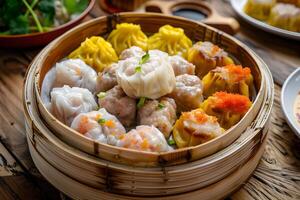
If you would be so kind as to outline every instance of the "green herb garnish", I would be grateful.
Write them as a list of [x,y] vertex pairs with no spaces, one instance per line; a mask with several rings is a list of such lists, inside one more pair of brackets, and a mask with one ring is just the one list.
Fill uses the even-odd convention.
[[106,120],[102,118],[101,117],[98,121],[99,124],[102,125],[106,122]]
[[140,108],[143,106],[144,106],[144,105],[146,98],[145,97],[141,97],[139,100],[138,104],[137,102],[137,107]]
[[142,56],[142,58],[139,62],[140,65],[144,64],[149,60],[150,56],[148,52],[146,52],[146,54]]
[[142,71],[142,70],[141,66],[137,66],[135,69],[135,72],[138,73]]
[[158,103],[158,109],[162,109],[165,108],[165,105],[161,103]]
[[168,142],[169,145],[175,145],[175,141],[173,139],[169,139]]
[[106,96],[106,92],[101,92],[97,94],[97,97],[100,99],[104,98]]

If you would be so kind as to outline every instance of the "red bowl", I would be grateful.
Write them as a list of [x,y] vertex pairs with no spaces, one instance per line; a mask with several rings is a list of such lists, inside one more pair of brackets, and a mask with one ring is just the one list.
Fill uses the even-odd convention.
[[55,28],[52,30],[47,32],[39,33],[22,34],[18,35],[0,35],[0,47],[13,48],[26,48],[31,47],[42,46],[46,45],[59,36],[65,32],[79,24],[88,14],[90,12],[94,5],[96,0],[90,0],[88,7],[75,19],[68,22]]

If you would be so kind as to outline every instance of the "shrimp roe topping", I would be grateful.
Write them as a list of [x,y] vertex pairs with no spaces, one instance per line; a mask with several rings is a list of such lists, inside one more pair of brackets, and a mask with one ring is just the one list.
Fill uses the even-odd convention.
[[233,94],[224,92],[217,92],[212,96],[215,97],[215,103],[214,107],[221,110],[225,110],[230,111],[235,113],[239,113],[243,114],[247,112],[251,105],[251,102],[248,97],[241,95],[237,94]]
[[241,65],[237,65],[231,64],[230,65],[226,65],[225,68],[228,70],[229,74],[229,75],[233,75],[234,79],[234,81],[239,81],[247,79],[251,75],[251,71],[250,68],[246,67],[243,68]]

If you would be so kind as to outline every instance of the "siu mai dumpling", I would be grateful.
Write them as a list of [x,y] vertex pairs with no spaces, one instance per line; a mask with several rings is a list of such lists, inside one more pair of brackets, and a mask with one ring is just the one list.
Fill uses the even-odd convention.
[[195,65],[194,65],[183,58],[180,56],[176,55],[174,56],[170,56],[169,59],[170,62],[175,74],[175,76],[186,74],[194,75],[195,73]]
[[136,113],[136,99],[127,96],[119,85],[117,85],[111,89],[106,92],[102,92],[98,94],[98,101],[99,105],[101,108],[105,108],[108,112],[112,114],[118,118],[124,126],[129,127],[133,125],[134,125],[135,121]]
[[217,117],[219,123],[224,129],[228,129],[233,126],[240,121],[247,111],[248,111],[252,104],[248,97],[242,95],[223,92],[218,92],[211,96],[201,104],[201,108],[203,109],[206,114],[211,115]]
[[223,134],[224,130],[220,126],[218,122],[216,117],[207,115],[203,110],[199,108],[200,109],[193,110],[189,112],[184,112],[176,122],[174,126],[173,133],[173,138],[175,141],[177,146],[180,148],[191,146],[195,146],[209,141]]
[[187,111],[194,109],[199,108],[199,107],[203,100],[203,94],[202,96],[203,90],[203,86],[201,80],[196,76],[194,75],[184,74],[176,77],[176,86],[172,93],[168,94],[168,96],[174,99],[176,103],[178,112]]
[[164,135],[166,139],[167,138],[169,137],[172,130],[174,124],[177,118],[176,113],[176,105],[174,100],[170,98],[164,97],[159,100],[146,100],[145,104],[141,106],[138,110],[138,123],[141,125],[152,125],[159,129]]
[[118,57],[115,51],[112,47],[110,43],[105,41],[102,37],[98,36],[93,36],[89,38],[88,38],[83,42],[82,42],[80,47],[79,47],[71,53],[68,57],[69,58],[78,58],[82,60],[87,64],[93,67],[97,72],[101,72],[106,67],[110,66],[113,62],[117,62],[118,61]]
[[124,50],[129,48],[133,46],[135,46],[139,47],[144,50],[147,50],[147,45],[148,39],[146,35],[142,32],[140,25],[138,25],[130,23],[122,23],[116,25],[116,29],[112,31],[109,35],[107,40],[111,43],[113,47],[116,51],[118,55]]
[[148,44],[148,49],[158,49],[162,51],[166,52],[170,55],[180,55],[185,58],[186,58],[187,53],[188,49],[192,46],[192,42],[185,34],[183,29],[181,28],[177,28],[173,27],[170,25],[166,25],[161,27],[160,26],[159,32],[149,37]]
[[70,87],[65,85],[64,87],[58,88],[54,88],[51,92],[51,100],[48,108],[53,115],[59,120],[63,123],[69,126],[72,122],[75,117],[81,113],[84,113],[92,111],[97,109],[97,104],[92,93],[88,90],[84,88],[73,87],[73,88]]
[[273,6],[275,6],[276,2],[276,0],[248,0],[244,8],[245,13],[254,18],[261,20],[267,20],[270,14],[270,12]]
[[221,91],[225,91],[229,93],[233,93],[240,94],[246,96],[250,99],[254,91],[253,76],[252,76],[250,68],[231,64],[233,65],[229,65],[222,67],[218,67],[215,69],[211,71],[202,79],[203,87],[203,93],[206,98],[212,95],[216,92]]
[[102,72],[98,73],[96,89],[96,93],[103,92],[109,90],[118,84],[117,82],[116,71],[118,67],[119,67],[117,63],[114,63],[108,67],[105,68]]
[[196,66],[195,73],[199,78],[203,78],[208,72],[218,66],[224,66],[229,64],[233,64],[233,61],[224,50],[215,45],[210,42],[202,42],[200,41],[193,45],[193,47],[189,49],[188,54],[187,60],[192,63]]
[[140,125],[142,126],[137,126],[136,129],[133,129],[126,134],[123,135],[121,139],[117,141],[116,146],[142,151],[155,152],[165,152],[173,150],[168,144],[165,139],[163,134],[156,128],[153,126]]
[[87,112],[89,113],[83,113],[77,116],[74,120],[71,125],[71,128],[77,131],[87,137],[98,142],[105,143],[113,145],[115,145],[117,140],[122,137],[126,132],[125,128],[123,126],[118,120],[116,117],[110,114],[103,108],[102,108],[97,111]]
[[172,67],[168,59],[168,54],[164,52],[157,50],[151,50],[145,54],[141,57],[131,57],[124,60],[120,60],[118,63],[119,66],[117,70],[117,79],[118,83],[122,88],[127,95],[134,98],[146,97],[152,99],[156,99],[169,93],[172,92],[175,87],[175,75]]

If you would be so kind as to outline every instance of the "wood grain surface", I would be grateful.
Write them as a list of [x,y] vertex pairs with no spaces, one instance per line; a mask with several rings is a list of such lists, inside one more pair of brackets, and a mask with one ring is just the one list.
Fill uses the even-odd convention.
[[[258,167],[253,175],[244,185],[240,190],[233,194],[228,199],[238,200],[243,199],[258,200],[263,199],[300,199],[300,141],[294,134],[288,126],[283,116],[280,106],[280,97],[281,85],[290,73],[295,69],[300,66],[300,42],[284,39],[264,32],[251,26],[237,18],[240,22],[241,28],[240,32],[235,36],[256,52],[269,66],[274,78],[276,85],[276,93],[274,106],[272,114],[269,138],[266,150],[262,159]],[[25,137],[24,119],[21,100],[24,75],[29,64],[40,49],[28,49],[24,50],[6,49],[0,49],[0,162],[0,199],[60,199],[61,196],[57,190],[43,179],[35,167],[30,157]],[[237,17],[226,0],[213,0],[209,1],[222,15],[227,16]],[[96,6],[85,20],[86,20],[105,14]]]

